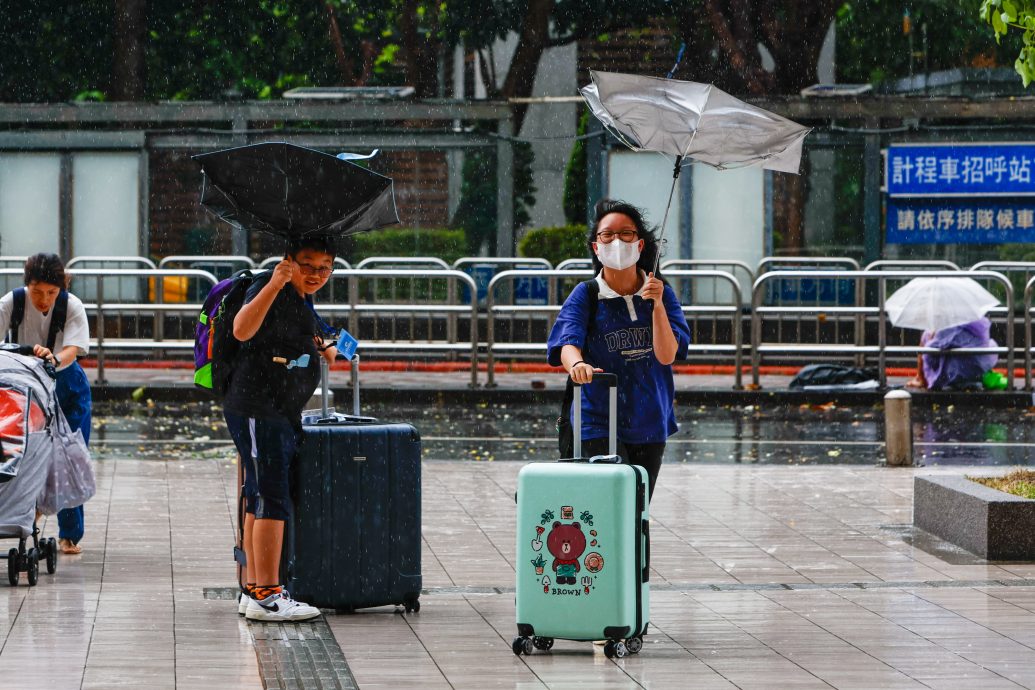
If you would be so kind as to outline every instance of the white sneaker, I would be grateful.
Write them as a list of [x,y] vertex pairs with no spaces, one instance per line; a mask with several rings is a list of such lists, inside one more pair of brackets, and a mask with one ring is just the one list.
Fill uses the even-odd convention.
[[277,593],[261,601],[250,599],[244,616],[250,620],[276,622],[308,620],[319,616],[320,610],[305,603],[295,601],[286,596],[286,593]]
[[[239,593],[239,600],[238,613],[243,616],[246,614],[249,603],[252,599],[251,596],[243,592]],[[287,589],[283,589],[282,594],[284,597],[290,599],[290,595]]]

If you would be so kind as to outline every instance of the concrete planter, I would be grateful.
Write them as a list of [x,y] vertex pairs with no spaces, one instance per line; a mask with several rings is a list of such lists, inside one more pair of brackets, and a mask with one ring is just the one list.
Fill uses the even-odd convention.
[[988,560],[1021,561],[1035,561],[1035,501],[986,487],[961,476],[916,476],[914,480],[914,525]]

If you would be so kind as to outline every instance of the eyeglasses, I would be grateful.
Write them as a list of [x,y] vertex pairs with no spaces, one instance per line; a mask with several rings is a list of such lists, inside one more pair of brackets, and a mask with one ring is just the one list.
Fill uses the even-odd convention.
[[623,230],[618,232],[608,231],[599,232],[596,236],[599,242],[607,244],[613,241],[617,237],[622,241],[627,243],[635,241],[638,237],[638,232],[634,230]]
[[298,263],[300,270],[303,275],[316,275],[320,277],[326,277],[330,276],[334,269],[330,267],[318,267],[305,263]]

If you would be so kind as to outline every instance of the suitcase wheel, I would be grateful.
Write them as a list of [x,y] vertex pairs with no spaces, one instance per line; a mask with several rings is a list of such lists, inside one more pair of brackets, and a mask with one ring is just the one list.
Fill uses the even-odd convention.
[[550,650],[554,645],[554,638],[536,636],[532,638],[532,643],[536,650],[546,651]]
[[419,599],[415,598],[411,599],[407,599],[404,603],[404,609],[407,614],[413,612],[415,613],[420,611],[420,604]]
[[628,655],[628,649],[624,642],[620,641],[609,640],[604,646],[604,653],[607,658],[623,658]]
[[533,640],[527,637],[519,637],[514,638],[512,645],[512,649],[515,654],[519,656],[523,653],[526,655],[531,655],[534,647]]
[[638,654],[642,649],[643,645],[643,641],[641,637],[634,637],[626,640],[625,644],[627,651],[631,654]]

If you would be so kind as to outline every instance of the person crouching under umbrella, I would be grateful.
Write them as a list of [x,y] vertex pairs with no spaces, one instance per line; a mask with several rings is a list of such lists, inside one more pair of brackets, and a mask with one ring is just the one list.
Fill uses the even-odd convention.
[[[917,376],[905,385],[910,388],[934,390],[981,390],[983,376],[994,367],[998,358],[996,354],[931,354],[918,355]],[[990,337],[991,322],[986,316],[972,322],[935,331],[925,331],[921,337],[921,346],[940,349],[997,347],[996,341]]]

